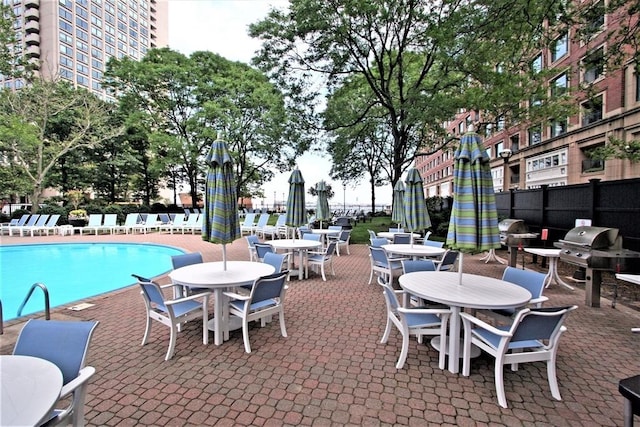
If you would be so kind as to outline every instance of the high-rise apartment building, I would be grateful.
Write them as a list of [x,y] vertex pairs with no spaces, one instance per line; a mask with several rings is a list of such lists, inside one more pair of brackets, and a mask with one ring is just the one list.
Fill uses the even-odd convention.
[[[635,149],[631,141],[640,141],[640,75],[636,70],[636,64],[628,58],[620,68],[607,70],[604,59],[611,39],[607,36],[630,16],[624,9],[613,12],[605,12],[605,0],[581,2],[584,20],[590,32],[586,36],[575,27],[559,32],[546,49],[541,50],[531,58],[531,70],[554,69],[559,71],[547,80],[549,96],[569,90],[576,103],[576,114],[569,117],[554,118],[534,123],[508,123],[499,119],[482,130],[485,147],[490,157],[495,191],[505,191],[512,188],[524,189],[537,188],[543,185],[553,186],[585,183],[592,179],[610,180],[640,177],[640,163],[618,158],[599,160],[588,156],[591,150],[609,143],[610,136],[629,143],[628,149]],[[422,172],[426,196],[452,196],[454,149],[450,148],[416,160],[416,167]],[[448,133],[459,137],[467,131],[472,123],[483,122],[482,112],[462,110],[445,125]],[[637,22],[638,16],[630,17]]]
[[[112,57],[121,58],[127,56],[134,59],[141,59],[150,48],[168,46],[168,2],[155,0],[2,0],[11,7],[16,17],[14,25],[17,39],[17,49],[21,49],[28,59],[37,63],[41,74],[44,78],[58,77],[69,81],[77,86],[86,88],[104,98],[110,97],[101,85],[107,61]],[[18,88],[24,83],[20,80],[2,79],[5,88]]]

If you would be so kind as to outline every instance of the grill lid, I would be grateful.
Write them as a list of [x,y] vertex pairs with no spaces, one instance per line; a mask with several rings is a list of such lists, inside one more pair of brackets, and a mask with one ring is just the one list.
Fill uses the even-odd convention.
[[615,228],[588,226],[580,226],[572,229],[566,234],[564,239],[559,241],[562,244],[574,245],[588,247],[591,249],[607,249],[614,245],[618,236],[619,230]]
[[511,234],[519,234],[528,232],[528,228],[525,223],[523,219],[505,219],[498,224],[499,231],[502,233]]

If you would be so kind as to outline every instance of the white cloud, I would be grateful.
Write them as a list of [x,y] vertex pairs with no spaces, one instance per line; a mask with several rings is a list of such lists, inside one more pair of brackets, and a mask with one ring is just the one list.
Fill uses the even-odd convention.
[[[248,32],[249,25],[263,19],[271,8],[285,9],[288,5],[288,0],[169,0],[169,47],[188,55],[196,51],[211,51],[231,60],[249,63],[254,54],[260,48],[260,42],[249,37]],[[308,188],[323,179],[331,184],[336,195],[330,202],[334,207],[342,206],[344,189],[341,182],[332,182],[329,178],[331,163],[329,159],[315,154],[306,154],[297,161]],[[263,202],[268,208],[274,205],[274,191],[276,200],[279,204],[282,198],[288,194],[288,183],[289,173],[279,174],[270,182],[264,185],[265,198],[255,200],[254,205],[259,208]],[[348,186],[346,190],[346,205],[358,205],[367,210],[371,204],[370,191],[366,182],[355,187]],[[377,205],[391,203],[392,191],[390,186],[376,188]]]

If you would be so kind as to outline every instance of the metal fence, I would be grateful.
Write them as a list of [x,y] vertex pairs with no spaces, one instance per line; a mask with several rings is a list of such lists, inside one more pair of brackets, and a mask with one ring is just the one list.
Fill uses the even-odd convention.
[[575,224],[575,219],[590,219],[593,226],[618,228],[623,240],[623,247],[640,252],[640,179],[605,181],[594,179],[588,183],[575,185],[554,187],[543,186],[537,189],[527,190],[514,190],[496,193],[496,197],[499,219],[510,218],[523,219],[532,232],[539,232],[543,229],[549,229],[548,241],[539,242],[551,247],[552,242],[562,238]]

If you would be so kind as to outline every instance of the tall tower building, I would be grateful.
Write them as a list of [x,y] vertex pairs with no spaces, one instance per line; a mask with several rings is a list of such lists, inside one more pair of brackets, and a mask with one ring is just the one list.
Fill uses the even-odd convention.
[[[14,26],[16,32],[17,46],[29,60],[38,64],[41,75],[45,78],[60,78],[71,82],[78,87],[83,87],[106,99],[110,96],[101,85],[106,64],[111,57],[141,59],[150,48],[168,46],[168,2],[157,0],[2,0],[11,6],[16,18]],[[5,88],[20,88],[24,83],[19,80],[7,79],[0,77]]]

